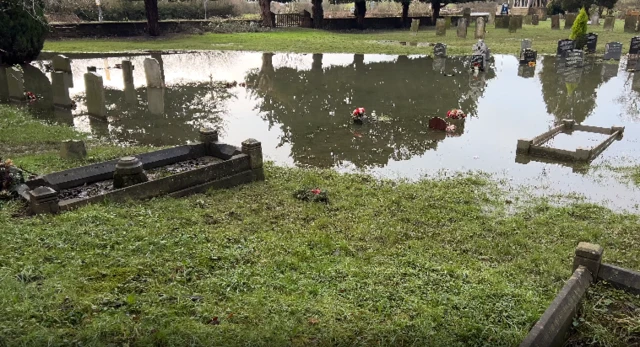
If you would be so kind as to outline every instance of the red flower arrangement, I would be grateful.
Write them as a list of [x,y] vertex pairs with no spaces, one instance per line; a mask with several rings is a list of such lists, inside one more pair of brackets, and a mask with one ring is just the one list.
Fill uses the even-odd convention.
[[466,117],[466,115],[462,110],[458,109],[454,109],[447,111],[446,117],[450,119],[465,119]]
[[299,190],[294,193],[294,198],[303,201],[328,203],[328,195],[327,191],[317,188],[308,189],[310,188],[304,188]]

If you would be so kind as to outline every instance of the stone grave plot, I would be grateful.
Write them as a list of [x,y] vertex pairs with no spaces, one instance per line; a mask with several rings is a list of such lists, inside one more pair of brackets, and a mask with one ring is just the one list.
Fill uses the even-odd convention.
[[244,141],[241,148],[219,142],[217,132],[209,129],[200,129],[201,142],[140,154],[134,157],[127,157],[40,176],[26,182],[20,189],[20,195],[29,202],[30,210],[34,214],[51,213],[69,210],[92,203],[107,201],[119,202],[134,199],[146,199],[164,195],[179,197],[212,189],[221,189],[264,179],[261,142],[253,139]]
[[[621,140],[625,128],[615,126],[608,128],[576,124],[574,120],[563,120],[560,124],[546,132],[532,139],[522,139],[518,140],[517,149],[517,154],[525,154],[534,157],[540,157],[549,158],[562,161],[576,162],[589,162],[593,160],[615,140]],[[574,132],[582,132],[605,135],[597,142],[589,141],[594,145],[589,147],[578,147],[574,150],[553,147],[549,145],[550,141],[562,134],[571,134]],[[566,139],[561,139],[562,143]]]

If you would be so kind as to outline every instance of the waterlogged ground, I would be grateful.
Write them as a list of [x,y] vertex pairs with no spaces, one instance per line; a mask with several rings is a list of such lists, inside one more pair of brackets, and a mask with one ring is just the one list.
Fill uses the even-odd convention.
[[[77,129],[120,143],[152,145],[174,145],[196,140],[199,126],[216,127],[225,142],[239,145],[242,140],[252,137],[261,140],[266,157],[280,165],[329,168],[345,171],[363,171],[384,177],[416,179],[425,175],[472,170],[486,171],[504,179],[505,184],[529,187],[537,194],[577,193],[612,207],[637,210],[638,192],[634,185],[619,178],[622,174],[602,168],[636,163],[640,156],[635,150],[640,134],[639,120],[640,78],[625,71],[626,61],[612,64],[590,59],[583,69],[569,70],[557,64],[554,57],[539,58],[535,68],[520,68],[515,56],[495,55],[487,72],[477,74],[469,72],[467,58],[457,57],[444,61],[422,56],[330,54],[276,54],[245,52],[196,52],[179,54],[158,54],[126,56],[71,55],[75,85],[69,90],[78,107],[70,112],[49,112],[51,93],[46,70],[49,63],[46,56],[26,72],[26,88],[44,97],[32,107],[43,117],[74,124]],[[615,142],[588,168],[515,156],[516,139],[536,136],[566,117],[579,123],[607,127],[620,124],[626,127],[624,138]],[[89,66],[96,66],[107,89],[108,121],[100,120],[85,115],[83,74]],[[428,118],[442,116],[451,108],[461,108],[471,116],[450,136],[427,129]],[[150,56],[160,61],[166,86],[165,91],[147,90],[142,60]],[[595,146],[602,135],[575,133],[557,138],[549,144],[565,149]],[[355,107],[365,107],[377,120],[360,126],[351,124],[349,115]],[[121,70],[115,66],[128,58],[135,65],[133,85],[125,85]]]

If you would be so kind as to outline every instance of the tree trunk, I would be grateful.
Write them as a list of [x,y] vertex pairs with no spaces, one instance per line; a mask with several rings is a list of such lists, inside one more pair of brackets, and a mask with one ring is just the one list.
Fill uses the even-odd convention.
[[432,0],[431,4],[432,6],[432,17],[434,24],[436,20],[439,17],[441,5],[441,4],[440,0]]
[[357,0],[354,2],[355,8],[354,15],[356,16],[357,20],[358,27],[361,29],[364,29],[364,20],[366,12],[366,1],[357,1]]
[[321,29],[322,27],[322,22],[324,19],[324,10],[322,7],[322,0],[312,0],[313,7],[312,5],[311,10],[312,13],[313,11],[313,27],[317,29]]
[[274,27],[275,24],[272,17],[270,7],[271,0],[259,0],[260,10],[261,14],[262,24],[265,27]]
[[147,33],[151,36],[158,36],[160,33],[158,20],[159,20],[157,0],[144,0],[146,16],[147,20]]
[[410,3],[408,2],[402,2],[402,22],[404,26],[407,26],[408,22],[408,14]]

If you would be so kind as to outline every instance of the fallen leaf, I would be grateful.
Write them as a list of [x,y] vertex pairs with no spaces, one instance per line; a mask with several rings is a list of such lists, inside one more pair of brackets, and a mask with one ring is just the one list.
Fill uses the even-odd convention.
[[309,318],[308,322],[310,323],[308,324],[315,325],[319,323],[319,320],[316,318],[313,317]]

